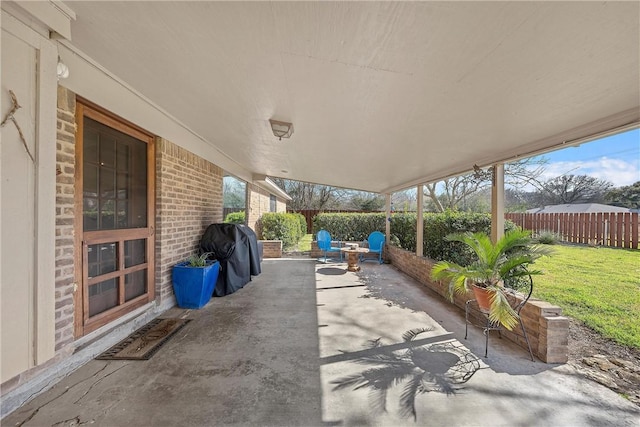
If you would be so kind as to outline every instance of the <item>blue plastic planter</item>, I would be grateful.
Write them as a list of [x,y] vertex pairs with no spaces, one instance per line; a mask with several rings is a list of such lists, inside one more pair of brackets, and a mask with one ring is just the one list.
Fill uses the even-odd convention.
[[186,261],[173,266],[173,287],[177,302],[177,305],[181,308],[199,309],[206,305],[212,296],[217,280],[221,264],[217,261],[210,261],[208,265],[204,267],[190,267]]

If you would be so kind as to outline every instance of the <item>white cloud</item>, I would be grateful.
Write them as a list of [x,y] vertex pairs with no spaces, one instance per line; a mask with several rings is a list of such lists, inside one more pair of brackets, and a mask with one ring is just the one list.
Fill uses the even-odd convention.
[[544,180],[552,179],[565,174],[582,175],[586,175],[609,181],[616,187],[630,185],[640,180],[640,159],[633,159],[627,160],[602,157],[598,159],[587,161],[563,161],[550,163],[545,166],[545,171],[539,179]]

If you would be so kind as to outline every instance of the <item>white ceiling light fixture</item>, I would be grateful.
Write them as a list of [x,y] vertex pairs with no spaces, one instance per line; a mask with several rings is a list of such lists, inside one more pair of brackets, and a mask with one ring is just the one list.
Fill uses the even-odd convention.
[[56,71],[58,80],[68,78],[70,73],[69,74],[69,69],[67,65],[63,63],[60,57],[58,57],[58,61]]
[[284,122],[270,119],[269,121],[274,135],[279,138],[280,141],[283,138],[288,138],[292,135],[293,131],[293,127],[292,123]]

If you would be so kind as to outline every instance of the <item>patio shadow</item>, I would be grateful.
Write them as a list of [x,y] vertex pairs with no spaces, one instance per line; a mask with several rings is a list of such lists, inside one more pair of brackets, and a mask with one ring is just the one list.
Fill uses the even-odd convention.
[[361,372],[330,381],[334,391],[349,388],[356,390],[369,388],[369,403],[374,413],[387,412],[387,394],[390,389],[404,384],[399,404],[399,415],[404,418],[411,417],[417,421],[415,400],[418,395],[433,392],[438,392],[453,396],[481,367],[480,359],[460,345],[456,345],[453,341],[441,342],[441,337],[428,338],[428,342],[438,338],[439,342],[423,345],[414,340],[422,333],[431,331],[431,328],[408,330],[402,336],[407,348],[401,351],[383,345],[380,338],[368,341],[369,350],[361,352],[361,356],[351,360],[355,363],[372,367]]

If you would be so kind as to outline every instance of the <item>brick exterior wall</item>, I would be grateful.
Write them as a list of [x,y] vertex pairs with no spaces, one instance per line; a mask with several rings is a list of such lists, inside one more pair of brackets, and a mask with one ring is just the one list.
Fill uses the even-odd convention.
[[76,128],[75,117],[76,103],[75,94],[62,86],[58,86],[57,111],[56,157],[57,165],[56,188],[55,274],[55,350],[59,351],[74,341],[74,306],[73,295],[75,282],[74,257],[75,253],[74,240],[74,202],[75,190],[74,186],[75,164],[75,136]]
[[[246,218],[248,226],[256,232],[258,239],[262,238],[259,220],[264,213],[270,212],[270,199],[271,193],[251,183],[247,183],[248,212]],[[286,212],[286,203],[283,199],[276,197],[276,212]]]
[[184,260],[198,248],[200,239],[205,230],[210,224],[223,222],[223,169],[162,138],[158,138],[156,145],[156,239],[155,243],[156,255],[156,301],[161,302],[173,297],[171,274],[173,265]]
[[[222,221],[222,169],[215,165],[163,139],[158,139],[156,146],[156,296],[159,303],[173,296],[171,272],[172,265],[188,257],[197,247],[200,237],[209,224]],[[64,349],[74,342],[74,307],[73,296],[75,281],[74,258],[75,254],[74,239],[74,216],[75,134],[76,128],[75,117],[76,101],[74,93],[59,85],[57,104],[57,149],[56,206],[55,307],[55,329],[56,351]]]
[[[530,299],[520,312],[527,331],[533,353],[543,361],[547,363],[564,363],[568,361],[568,343],[569,323],[567,318],[562,316],[561,308],[540,300]],[[398,269],[447,299],[447,285],[441,282],[432,282],[430,278],[432,267],[435,261],[422,257],[417,257],[414,253],[389,245],[385,245],[385,258],[389,259]],[[512,331],[502,330],[502,336],[512,341],[526,349],[526,343],[521,334],[521,330],[519,326]],[[470,295],[456,295],[453,303],[464,311],[465,302],[474,297]]]

